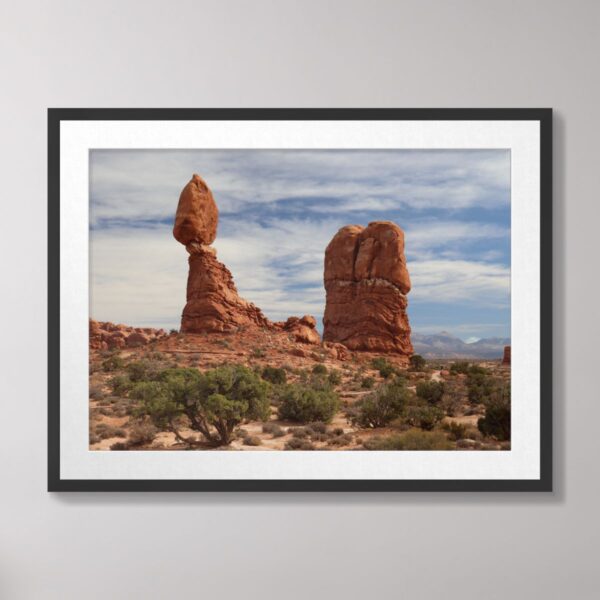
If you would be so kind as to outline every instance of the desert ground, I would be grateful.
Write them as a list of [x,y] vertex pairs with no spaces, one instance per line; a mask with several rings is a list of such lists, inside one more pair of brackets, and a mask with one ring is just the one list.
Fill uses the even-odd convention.
[[[300,344],[288,333],[248,328],[233,333],[187,334],[162,332],[147,343],[112,350],[90,349],[90,449],[97,451],[120,450],[220,450],[263,451],[276,450],[510,450],[510,367],[497,360],[413,360],[408,365],[393,355],[381,355],[365,352],[349,352],[340,359],[335,351],[323,345]],[[246,373],[264,392],[268,408],[261,418],[234,416],[230,438],[225,443],[207,439],[182,412],[175,412],[171,424],[156,407],[155,398],[138,392],[156,389],[167,373],[207,374],[240,365],[247,369]],[[307,396],[317,404],[289,409],[290,390],[318,390],[319,394]],[[327,409],[322,412],[319,401],[325,397]]]

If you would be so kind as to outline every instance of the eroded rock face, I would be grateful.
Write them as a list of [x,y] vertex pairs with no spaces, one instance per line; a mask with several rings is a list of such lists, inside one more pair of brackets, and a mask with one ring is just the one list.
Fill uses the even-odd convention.
[[393,352],[409,357],[413,352],[410,336],[410,328],[406,312],[407,304],[406,296],[411,286],[404,253],[404,233],[396,224],[388,221],[377,221],[369,224],[367,228],[355,225],[346,226],[339,230],[326,249],[324,276],[326,292],[326,306],[324,318],[324,341],[344,344],[348,349],[378,352]]
[[205,246],[195,245],[187,248],[190,253],[187,289],[187,302],[182,314],[181,331],[191,333],[232,331],[241,326],[254,325],[266,327],[271,325],[269,321],[258,307],[240,297],[235,286],[232,275],[225,265],[217,260],[215,249]]
[[173,234],[178,241],[186,246],[192,243],[209,245],[213,243],[216,237],[218,218],[218,209],[211,192],[204,180],[199,175],[195,174],[181,192],[176,213]]
[[288,332],[294,336],[294,340],[301,343],[310,344],[320,344],[321,339],[317,330],[316,329],[316,319],[310,315],[305,315],[301,318],[293,316],[288,318],[286,322],[278,322],[274,324],[276,327]]
[[511,365],[511,346],[506,346],[504,347],[502,364],[505,365]]

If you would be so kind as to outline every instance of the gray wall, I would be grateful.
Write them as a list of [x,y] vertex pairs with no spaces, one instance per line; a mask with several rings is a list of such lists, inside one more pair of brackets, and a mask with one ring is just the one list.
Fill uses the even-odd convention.
[[[99,1],[91,3],[62,1],[1,3],[0,12],[0,119],[2,304],[0,482],[0,597],[4,599],[59,599],[204,597],[351,598],[375,596],[409,598],[597,598],[598,536],[598,426],[600,407],[597,389],[598,291],[597,247],[599,161],[598,74],[600,3],[590,1],[338,1]],[[46,494],[46,314],[46,108],[50,106],[194,107],[275,106],[487,107],[548,106],[555,108],[555,418],[556,493],[552,494],[258,495]]]

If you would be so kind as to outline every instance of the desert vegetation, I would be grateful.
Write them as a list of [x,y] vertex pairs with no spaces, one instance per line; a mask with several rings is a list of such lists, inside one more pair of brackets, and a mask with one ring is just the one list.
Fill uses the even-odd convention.
[[208,450],[283,451],[342,450],[380,451],[399,450],[501,450],[510,448],[510,369],[497,361],[436,360],[430,363],[421,357],[401,365],[391,357],[354,354],[349,359],[339,360],[318,351],[297,356],[265,337],[242,353],[235,336],[215,342],[215,336],[190,336],[173,332],[157,343],[141,347],[91,351],[90,358],[90,448],[94,450]]

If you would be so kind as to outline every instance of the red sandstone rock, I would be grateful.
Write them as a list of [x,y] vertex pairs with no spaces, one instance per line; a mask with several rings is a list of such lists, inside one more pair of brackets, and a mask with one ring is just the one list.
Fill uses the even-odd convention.
[[410,290],[411,285],[404,254],[404,234],[396,224],[385,221],[370,223],[367,228],[353,225],[340,229],[326,248],[324,278],[326,293],[326,303],[323,339],[328,342],[338,342],[352,350],[397,353],[409,357],[413,352],[410,336],[410,328],[406,312],[407,302],[406,295]]
[[120,324],[116,324],[109,322],[100,322],[90,319],[89,322],[89,347],[93,350],[110,350],[123,348],[127,346],[131,347],[146,344],[160,336],[160,332],[165,330],[158,330],[151,328],[136,328]]
[[304,358],[309,356],[309,353],[301,348],[293,348],[289,351],[291,355],[299,357]]
[[151,340],[146,334],[134,331],[127,337],[126,342],[127,347],[136,347],[147,344]]
[[178,241],[186,246],[193,242],[201,244],[211,244],[216,236],[218,220],[218,210],[210,190],[202,178],[195,173],[191,180],[183,189],[180,196],[175,219],[173,234]]
[[181,332],[186,333],[215,332],[222,332],[231,331],[241,326],[253,325],[265,327],[270,327],[271,323],[256,306],[240,297],[235,286],[231,273],[223,264],[216,259],[214,250],[210,248],[196,247],[189,256],[189,271],[187,287],[187,303],[182,313]]
[[284,322],[275,323],[274,326],[292,334],[297,342],[309,344],[319,344],[321,340],[319,334],[316,329],[316,319],[310,315],[306,315],[301,318],[295,317],[290,317]]
[[351,354],[347,347],[340,343],[330,342],[323,342],[323,346],[330,356],[335,359],[343,361],[350,359]]
[[511,346],[505,346],[504,348],[502,364],[505,365],[510,365],[511,363]]
[[218,211],[211,192],[207,185],[198,175],[194,175],[182,192],[179,200],[173,233],[175,238],[185,246],[189,254],[189,272],[187,286],[187,302],[183,311],[180,332],[185,333],[218,332],[228,332],[242,326],[272,327],[272,323],[265,317],[259,308],[239,296],[230,271],[216,257],[216,250],[208,245],[215,240],[218,221]]
[[89,345],[91,349],[102,349],[103,340],[102,340],[100,324],[96,321],[91,319],[89,321]]
[[122,332],[113,332],[106,341],[107,345],[109,349],[118,348],[122,348],[126,346],[126,338]]

